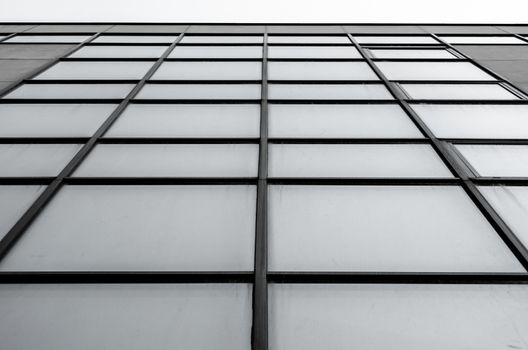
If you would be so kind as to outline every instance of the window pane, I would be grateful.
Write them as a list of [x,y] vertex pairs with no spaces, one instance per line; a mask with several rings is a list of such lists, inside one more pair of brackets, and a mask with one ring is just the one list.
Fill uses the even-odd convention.
[[451,59],[456,59],[456,56],[455,56],[446,50],[440,49],[369,49],[369,50],[375,58],[382,58],[386,59],[397,58],[407,58],[411,59],[416,58],[428,58]]
[[455,145],[457,149],[478,173],[480,176],[491,177],[528,177],[528,145]]
[[297,44],[301,43],[312,44],[348,44],[352,45],[352,44],[348,37],[344,35],[336,36],[276,36],[272,35],[268,37],[268,41],[270,44],[285,43],[292,43]]
[[175,48],[169,56],[171,58],[261,58],[263,50],[262,46],[176,46]]
[[[29,349],[44,348],[58,350],[85,350],[111,348],[116,349],[145,349],[172,350],[176,347],[180,350],[208,349],[217,347],[236,350],[248,350],[250,346],[251,320],[251,286],[246,284],[96,284],[25,284],[14,285],[2,284],[0,288],[0,336],[5,347],[11,349]],[[25,335],[19,336],[22,328]]]
[[167,48],[167,46],[85,46],[69,57],[78,58],[157,58],[161,56]]
[[0,104],[0,137],[84,137],[91,136],[118,105],[90,104]]
[[393,99],[391,95],[383,85],[373,84],[268,84],[268,93],[269,99],[291,99],[314,100],[345,100],[368,99]]
[[261,84],[147,84],[137,95],[137,99],[245,99],[260,99],[261,89]]
[[127,35],[102,35],[97,38],[92,42],[97,43],[170,43],[174,42],[177,38],[177,36],[149,36]]
[[445,41],[451,44],[525,44],[527,43],[513,36],[441,36],[440,38]]
[[171,105],[167,104],[153,105],[131,104],[113,125],[106,136],[115,137],[210,137],[259,137],[260,124],[260,104],[217,104],[191,105],[187,104],[179,105]]
[[152,271],[247,271],[253,269],[253,260],[256,192],[254,186],[219,186],[208,185],[170,186],[64,186],[47,206],[0,264],[0,269],[7,271]]
[[354,36],[357,42],[361,44],[438,44],[440,43],[430,36]]
[[0,240],[6,234],[37,198],[39,194],[43,191],[44,186],[14,186],[0,185]]
[[22,99],[116,99],[125,98],[134,87],[134,84],[25,84],[5,96],[5,98]]
[[468,62],[454,62],[376,62],[376,64],[389,80],[495,80],[495,79],[477,67]]
[[434,132],[437,137],[450,138],[503,138],[507,139],[528,138],[528,106],[520,105],[439,105],[413,104],[412,107],[426,123],[430,129]]
[[275,62],[268,62],[269,73],[268,78],[271,80],[379,80],[375,74],[366,63],[362,62]]
[[164,144],[160,145],[152,144],[103,144],[97,146],[76,170],[73,176],[88,177],[92,176],[99,177],[253,177],[257,176],[258,160],[258,144]]
[[18,35],[5,41],[5,43],[30,43],[32,42],[37,43],[41,42],[64,43],[79,43],[86,40],[91,36],[79,35]]
[[483,100],[515,100],[519,98],[498,84],[483,84],[479,85],[475,84],[402,84],[400,85],[411,98],[416,99],[460,99]]
[[412,138],[423,138],[421,134],[406,114],[397,105],[316,105],[312,104],[302,105],[269,104],[269,131],[270,137],[285,138]]
[[257,43],[255,44],[263,43],[263,37],[259,35],[260,36],[195,36],[185,35],[181,42],[186,44],[189,43]]
[[514,232],[518,239],[528,248],[528,187],[522,186],[480,186],[479,189],[482,192],[486,199],[494,208],[505,222]]
[[113,79],[141,79],[153,64],[153,62],[63,62],[58,63],[36,77],[35,79],[98,79],[106,80]]
[[35,176],[54,176],[58,174],[80,149],[80,145],[70,144],[0,144],[0,177]]
[[352,46],[290,46],[292,47],[284,46],[270,46],[268,49],[268,57],[271,58],[361,58],[359,52]]
[[477,348],[483,350],[492,350],[510,347],[523,347],[526,342],[526,328],[528,317],[525,311],[528,306],[528,288],[524,285],[457,285],[353,284],[270,284],[269,297],[270,348],[276,350],[298,349],[309,350],[323,349],[332,350],[351,349],[374,350],[382,349],[435,350]]
[[327,145],[319,144],[315,145],[305,144],[271,144],[270,149],[269,175],[273,177],[308,177],[331,178],[369,177],[454,177],[429,145],[383,144],[335,144]]
[[269,265],[271,271],[378,271],[421,272],[520,272],[524,270],[497,234],[461,188],[453,186],[302,186],[270,186],[269,239],[270,250]]
[[153,80],[257,80],[261,79],[261,62],[164,62],[152,77]]

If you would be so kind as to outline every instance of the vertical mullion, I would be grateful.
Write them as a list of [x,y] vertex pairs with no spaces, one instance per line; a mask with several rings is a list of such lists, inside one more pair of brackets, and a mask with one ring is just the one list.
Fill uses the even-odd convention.
[[[520,262],[524,268],[528,270],[528,250],[487,201],[472,181],[471,176],[459,163],[457,155],[440,140],[438,140],[434,134],[410,106],[396,87],[396,83],[389,80],[366,54],[363,48],[356,41],[351,34],[346,33],[352,43],[369,66],[382,81],[385,86],[403,109],[419,129],[431,142],[431,144],[437,153],[454,175],[462,180],[461,185],[469,197],[493,227],[504,242]],[[438,40],[450,48],[461,54],[461,53],[450,45],[440,40],[436,35],[431,34]],[[485,71],[497,77],[493,72],[487,70]],[[462,54],[473,63],[475,62],[467,56]]]
[[[39,196],[35,201],[25,212],[10,230],[0,241],[0,261],[4,258],[16,241],[22,236],[26,229],[58,191],[63,184],[65,178],[67,177],[78,167],[88,154],[96,145],[98,141],[123,112],[129,103],[137,94],[157,70],[164,60],[181,40],[184,35],[184,30],[164,52],[136,85],[83,146],[75,155],[72,159]],[[94,39],[102,33],[99,32],[66,54],[68,55],[80,48],[84,44]]]
[[263,36],[263,44],[261,96],[260,131],[259,154],[259,162],[257,192],[257,210],[256,217],[254,277],[253,293],[252,342],[252,350],[267,350],[268,346],[268,308],[267,295],[268,291],[267,284],[267,190],[268,164],[268,91],[267,74],[268,38],[266,25]]

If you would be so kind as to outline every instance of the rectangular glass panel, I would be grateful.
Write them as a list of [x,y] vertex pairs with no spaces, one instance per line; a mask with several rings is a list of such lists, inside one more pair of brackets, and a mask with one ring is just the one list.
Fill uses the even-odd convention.
[[118,105],[107,105],[101,104],[0,104],[0,137],[84,137],[91,136]]
[[261,89],[261,84],[146,84],[136,97],[138,99],[225,99],[260,99]]
[[388,90],[382,84],[294,84],[268,84],[268,95],[269,99],[289,99],[312,100],[346,100],[369,99],[393,99]]
[[269,188],[269,270],[274,271],[380,271],[403,272],[524,272],[523,268],[498,235],[461,188],[454,186],[275,186]]
[[261,62],[164,62],[153,76],[151,80],[257,80],[261,79]]
[[451,62],[376,62],[376,64],[389,80],[479,80],[495,80],[494,78],[469,62],[459,62],[453,61]]
[[263,49],[261,46],[176,46],[169,56],[169,58],[262,58]]
[[479,186],[479,189],[488,201],[506,223],[514,232],[518,239],[528,248],[528,187],[524,186]]
[[[210,349],[217,347],[235,350],[250,350],[251,322],[251,286],[246,284],[55,284],[2,284],[0,288],[0,335],[3,345],[9,349],[33,349],[42,348],[58,350],[126,349],[142,349],[173,350],[176,343],[178,350]],[[20,335],[22,328],[24,335]]]
[[361,56],[355,47],[351,46],[270,46],[268,49],[268,57],[271,58],[345,58],[361,58]]
[[412,99],[457,99],[461,100],[465,99],[472,100],[517,100],[519,98],[498,84],[415,84],[399,84]]
[[66,165],[70,161],[80,148],[80,145],[72,144],[0,144],[0,177],[9,177],[50,176],[56,176]]
[[157,58],[161,56],[167,48],[167,46],[84,46],[69,57],[80,58]]
[[418,113],[420,117],[428,126],[433,131],[437,137],[448,138],[474,138],[521,139],[528,138],[528,106],[522,105],[439,105],[413,104],[412,108]]
[[86,80],[95,79],[99,80],[122,79],[141,79],[147,72],[154,62],[67,62],[63,61],[58,63],[42,73],[33,79],[73,79]]
[[263,37],[259,35],[260,36],[195,36],[187,35],[182,39],[181,43],[221,43],[219,44],[228,43],[241,43],[262,44],[263,42]]
[[419,138],[423,137],[407,115],[397,105],[376,105],[372,104],[364,105],[329,105],[309,104],[303,105],[269,104],[269,136],[280,138]]
[[23,84],[17,89],[5,96],[5,98],[22,99],[118,99],[125,98],[134,87],[134,84]]
[[458,284],[452,285],[386,284],[269,284],[269,348],[275,350],[288,350],[292,349],[315,350],[323,349],[330,350],[355,349],[369,350],[392,349],[420,350],[473,349],[490,350],[525,347],[528,317],[525,311],[528,307],[528,288],[524,285],[492,285]]
[[146,104],[133,104],[128,106],[124,112],[112,126],[106,136],[113,137],[222,137],[258,137],[260,126],[260,104],[210,104],[196,105],[184,104],[178,105],[162,104],[158,105]]
[[354,36],[356,41],[361,44],[441,44],[430,36]]
[[348,37],[344,35],[334,36],[282,36],[270,35],[268,38],[268,42],[271,44],[287,44],[291,43],[296,44],[348,44],[352,45],[352,44]]
[[454,145],[464,158],[470,163],[473,168],[480,176],[489,177],[528,177],[528,145],[461,145]]
[[248,271],[253,269],[253,262],[256,197],[255,187],[247,185],[125,186],[68,186],[62,188],[13,247],[0,265],[0,270],[11,271]]
[[452,54],[448,51],[443,49],[369,49],[369,50],[375,58],[389,59],[396,58],[400,58],[404,59],[407,58],[411,59],[416,58],[423,58],[430,59],[428,58],[449,59],[456,59],[457,57]]
[[313,62],[309,61],[305,62],[279,62],[275,61],[268,63],[268,78],[271,80],[379,80],[375,74],[365,62]]
[[86,40],[91,36],[83,35],[17,35],[5,41],[5,43],[37,43],[41,42],[60,43],[79,43]]
[[520,39],[513,36],[441,36],[440,38],[445,41],[451,44],[528,44]]
[[37,198],[39,194],[43,191],[44,186],[36,186],[16,185],[12,186],[4,185],[0,185],[0,240],[4,237],[25,212]]
[[97,38],[92,42],[97,43],[170,43],[174,42],[177,38],[177,36],[150,36],[142,35],[144,36],[138,35],[102,35]]
[[163,144],[159,145],[153,144],[99,144],[95,148],[75,171],[73,176],[88,177],[92,176],[99,177],[253,177],[257,176],[258,160],[258,144]]
[[400,177],[404,178],[454,177],[435,152],[429,145],[409,144],[288,144],[271,144],[269,154],[270,159],[269,168],[269,177],[278,177],[346,178],[357,177]]

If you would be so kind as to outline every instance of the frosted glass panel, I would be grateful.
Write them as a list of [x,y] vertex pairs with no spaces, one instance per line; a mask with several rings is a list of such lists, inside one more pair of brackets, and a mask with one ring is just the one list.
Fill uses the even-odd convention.
[[513,36],[441,36],[440,38],[445,41],[451,44],[525,44],[527,43]]
[[507,139],[524,138],[528,138],[528,106],[520,105],[437,105],[413,104],[412,107],[426,123],[430,129],[434,132],[437,137],[452,138],[503,138]]
[[251,287],[246,284],[120,284],[42,284],[12,285],[2,284],[0,288],[0,335],[3,345],[9,349],[48,349],[61,350],[126,349],[135,350],[153,348],[160,350],[203,350],[217,347],[235,350],[250,350],[251,318]]
[[159,105],[151,105],[133,104],[128,106],[124,113],[117,120],[106,135],[112,137],[227,137],[259,137],[260,105],[256,104],[216,104],[192,105],[188,104],[176,105],[163,104]]
[[415,138],[423,137],[406,114],[397,105],[319,105],[311,104],[303,105],[269,104],[269,136],[280,138]]
[[157,58],[161,56],[167,48],[167,46],[85,46],[69,57],[78,58]]
[[0,104],[0,137],[86,137],[92,135],[118,105],[90,104]]
[[153,144],[104,144],[97,146],[76,170],[73,176],[120,177],[253,177],[257,176],[258,160],[258,144],[163,144],[159,145]]
[[169,58],[262,58],[263,48],[259,46],[176,46],[175,48],[169,56]]
[[191,36],[187,35],[182,39],[181,43],[221,43],[219,44],[226,43],[250,43],[254,44],[263,43],[263,36]]
[[39,75],[35,79],[72,79],[87,80],[94,79],[98,80],[119,79],[141,79],[147,72],[154,62],[67,62],[63,61],[58,63]]
[[136,97],[139,99],[245,99],[260,99],[261,95],[261,84],[146,84]]
[[430,36],[354,36],[356,41],[361,44],[438,44],[440,43]]
[[478,173],[480,176],[493,177],[528,177],[528,146],[524,145],[456,145],[456,148]]
[[528,187],[522,186],[480,186],[479,189],[505,222],[514,232],[519,240],[528,248]]
[[272,35],[268,37],[268,42],[271,44],[284,43],[307,44],[350,44],[352,47],[352,44],[348,37],[344,35],[338,36],[276,36]]
[[494,78],[469,62],[454,62],[376,62],[376,64],[389,80],[495,80]]
[[261,62],[204,62],[167,62],[163,63],[153,76],[152,80],[257,80],[261,79]]
[[37,43],[41,42],[60,43],[79,43],[86,40],[91,36],[79,35],[23,35],[23,36],[19,35],[9,39],[4,42],[7,43]]
[[498,84],[484,84],[480,85],[474,84],[401,84],[401,86],[412,99],[458,99],[481,100],[516,100],[519,98]]
[[375,74],[366,63],[362,62],[281,62],[274,61],[268,63],[268,79],[273,80],[379,80]]
[[0,177],[35,176],[54,176],[58,174],[73,157],[82,146],[74,144],[0,144]]
[[256,192],[254,186],[219,186],[208,185],[170,186],[66,186],[61,189],[0,264],[1,270],[32,271],[168,271],[177,270],[200,271],[247,271],[253,269],[253,260]]
[[135,87],[131,84],[42,84],[25,84],[5,96],[5,98],[22,99],[118,99],[126,97],[130,91]]
[[271,186],[269,192],[269,267],[271,271],[370,271],[415,272],[520,272],[524,270],[497,234],[461,188],[453,186],[297,186]]
[[45,186],[14,186],[0,185],[0,240],[6,234],[37,198]]
[[387,59],[396,58],[428,58],[451,59],[456,59],[456,57],[452,54],[446,50],[440,49],[369,49],[369,50],[375,58],[383,58]]
[[528,288],[524,285],[429,285],[333,284],[329,285],[271,284],[269,290],[269,349],[274,350],[288,350],[292,349],[315,350],[323,349],[331,350],[354,349],[370,350],[391,349],[421,350],[470,349],[492,350],[513,348],[524,349],[528,339],[527,334],[528,317],[526,311],[528,307]]
[[270,46],[268,49],[268,57],[271,58],[361,58],[361,56],[354,46],[290,46],[292,47],[284,46]]
[[319,100],[326,100],[341,99],[345,100],[360,99],[393,99],[391,95],[383,85],[371,84],[268,84],[268,95],[269,99],[296,99]]
[[454,177],[429,145],[383,144],[335,144],[327,145],[319,144],[315,145],[305,144],[271,144],[270,149],[269,177],[305,177],[332,178],[367,177]]
[[106,35],[102,35],[97,38],[92,42],[97,43],[170,43],[174,42],[177,38],[177,36],[140,36],[136,35],[130,36],[120,35],[122,36],[112,35],[113,36]]

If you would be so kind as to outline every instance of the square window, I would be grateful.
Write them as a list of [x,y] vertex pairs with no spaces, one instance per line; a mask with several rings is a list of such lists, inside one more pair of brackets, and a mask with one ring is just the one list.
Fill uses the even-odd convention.
[[280,62],[274,61],[268,63],[268,67],[269,73],[268,78],[271,80],[379,80],[376,75],[366,63],[362,62],[313,62],[309,61],[305,62]]
[[151,80],[261,80],[261,62],[164,62],[153,76]]

